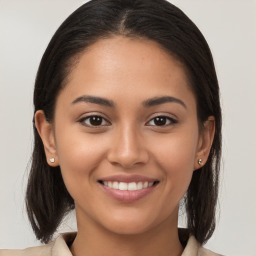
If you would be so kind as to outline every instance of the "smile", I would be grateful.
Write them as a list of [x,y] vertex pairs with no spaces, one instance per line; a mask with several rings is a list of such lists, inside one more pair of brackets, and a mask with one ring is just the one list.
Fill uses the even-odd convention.
[[143,198],[154,192],[156,188],[160,181],[153,178],[143,176],[139,175],[115,175],[113,176],[105,177],[97,181],[98,182],[103,191],[109,196],[115,200],[125,203],[129,203],[134,202]]
[[128,182],[109,181],[98,181],[103,185],[113,189],[125,191],[135,191],[145,189],[157,184],[158,182],[159,181],[152,182],[144,181],[136,182],[132,182],[126,183]]

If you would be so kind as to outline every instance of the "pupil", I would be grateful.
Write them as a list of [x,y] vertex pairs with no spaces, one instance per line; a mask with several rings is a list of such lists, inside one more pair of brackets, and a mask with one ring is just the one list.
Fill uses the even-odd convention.
[[100,117],[95,116],[90,118],[92,119],[89,121],[91,121],[91,125],[98,126],[96,125],[101,125],[102,121],[102,118]]
[[155,124],[159,126],[165,125],[166,123],[166,118],[164,117],[156,117],[155,120]]

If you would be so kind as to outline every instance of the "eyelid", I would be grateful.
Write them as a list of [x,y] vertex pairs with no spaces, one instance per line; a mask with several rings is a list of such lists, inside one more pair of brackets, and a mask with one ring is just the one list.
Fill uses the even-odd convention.
[[78,116],[80,117],[77,118],[78,122],[80,119],[89,117],[94,116],[99,116],[105,119],[109,122],[108,119],[109,121],[109,117],[105,114],[99,111],[87,111],[89,112],[84,112]]
[[175,114],[168,112],[162,111],[164,112],[160,111],[159,112],[155,112],[150,114],[149,116],[148,114],[146,119],[150,119],[161,116],[167,117],[175,120],[178,120],[178,118]]

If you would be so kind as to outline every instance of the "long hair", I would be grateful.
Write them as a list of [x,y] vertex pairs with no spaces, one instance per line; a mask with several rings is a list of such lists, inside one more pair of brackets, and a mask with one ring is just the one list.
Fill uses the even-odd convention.
[[[215,228],[215,214],[218,191],[218,186],[221,150],[221,113],[218,82],[211,52],[205,39],[195,24],[179,9],[165,0],[92,0],[79,8],[64,21],[52,38],[42,58],[36,78],[34,92],[34,105],[35,111],[40,110],[44,111],[46,118],[49,122],[53,121],[55,104],[58,94],[65,85],[69,75],[80,55],[86,48],[101,38],[109,38],[116,35],[131,37],[145,38],[156,42],[184,65],[190,86],[197,100],[197,112],[200,126],[212,114],[215,118],[215,136],[208,160],[205,165],[194,173],[185,198],[188,231],[202,244],[210,238]],[[45,243],[49,242],[64,216],[74,207],[74,201],[68,192],[63,181],[59,167],[50,167],[47,163],[42,141],[34,125],[34,148],[31,168],[26,195],[26,206],[30,222],[37,238]]]

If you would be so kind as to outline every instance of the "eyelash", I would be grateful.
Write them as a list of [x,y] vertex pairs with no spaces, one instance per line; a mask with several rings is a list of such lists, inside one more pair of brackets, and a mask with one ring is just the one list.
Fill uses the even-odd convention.
[[[90,116],[84,117],[79,120],[79,122],[83,125],[88,127],[99,128],[106,126],[110,126],[112,124],[103,117],[99,115],[92,115]],[[161,125],[153,125],[151,126],[163,127],[161,128],[166,127],[175,124],[178,122],[176,119],[167,116],[161,115],[157,116],[156,116],[146,123],[147,126],[150,126],[149,123],[153,121],[157,121],[157,118],[159,122],[164,121],[165,121],[165,124]],[[103,124],[95,125],[90,124],[86,124],[86,122],[88,119],[90,123],[91,122],[93,118],[95,119],[95,118],[99,120],[95,120],[93,121],[101,121],[102,124],[102,121],[103,121],[107,124],[101,125]],[[167,125],[166,122],[169,122]]]

